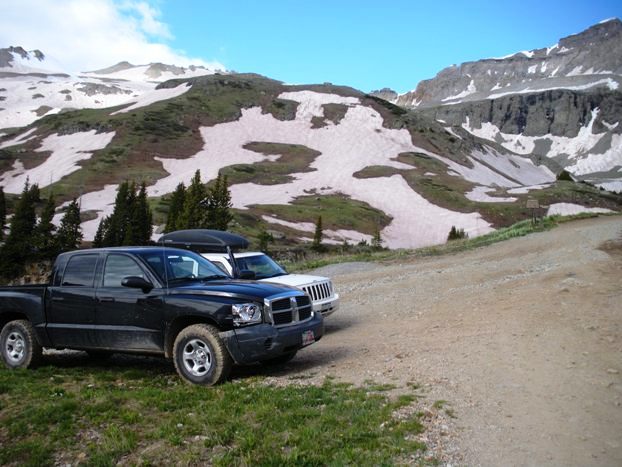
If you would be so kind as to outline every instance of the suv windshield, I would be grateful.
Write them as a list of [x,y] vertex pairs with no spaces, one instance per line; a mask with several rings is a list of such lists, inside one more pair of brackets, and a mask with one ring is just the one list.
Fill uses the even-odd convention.
[[277,263],[268,256],[261,254],[261,255],[238,257],[236,257],[236,262],[240,270],[249,270],[254,271],[257,279],[264,279],[283,275],[287,275],[287,272]]
[[201,256],[193,252],[171,249],[164,249],[160,251],[155,250],[138,253],[140,257],[151,266],[152,270],[158,275],[162,282],[180,281],[202,281],[226,278],[229,277],[210,262]]

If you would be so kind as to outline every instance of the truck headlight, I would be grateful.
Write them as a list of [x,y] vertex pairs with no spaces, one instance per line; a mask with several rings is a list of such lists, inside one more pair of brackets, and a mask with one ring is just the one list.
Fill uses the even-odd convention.
[[253,303],[245,303],[243,304],[236,304],[232,305],[232,310],[234,325],[241,326],[250,324],[254,324],[262,322],[262,315],[261,306],[257,304]]

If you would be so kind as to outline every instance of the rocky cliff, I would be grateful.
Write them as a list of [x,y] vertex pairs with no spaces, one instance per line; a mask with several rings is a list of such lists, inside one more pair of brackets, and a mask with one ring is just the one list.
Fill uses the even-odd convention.
[[425,107],[500,97],[512,93],[535,92],[548,89],[563,88],[573,88],[580,90],[595,87],[605,87],[613,90],[618,89],[622,81],[622,22],[617,18],[595,25],[580,33],[564,38],[552,46],[535,50],[519,52],[506,57],[486,59],[448,67],[439,72],[435,78],[420,82],[415,90],[399,96],[394,102],[404,107]]

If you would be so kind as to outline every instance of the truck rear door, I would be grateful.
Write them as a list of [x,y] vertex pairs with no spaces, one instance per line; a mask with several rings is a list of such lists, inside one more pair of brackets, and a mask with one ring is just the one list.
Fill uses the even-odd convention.
[[49,288],[48,306],[46,311],[47,319],[47,332],[53,346],[57,347],[78,348],[86,348],[97,347],[97,334],[95,328],[95,275],[100,256],[97,252],[93,253],[84,252],[72,255],[68,260],[55,285]]

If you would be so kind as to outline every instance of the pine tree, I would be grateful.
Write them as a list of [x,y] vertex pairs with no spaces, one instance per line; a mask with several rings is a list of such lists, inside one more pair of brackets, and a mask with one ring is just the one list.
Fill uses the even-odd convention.
[[95,248],[99,248],[104,246],[104,238],[109,228],[110,221],[110,217],[106,217],[101,220],[95,235],[92,245]]
[[39,190],[36,184],[31,187],[27,179],[20,198],[17,203],[11,223],[11,227],[5,243],[0,251],[0,275],[7,278],[17,277],[23,270],[25,261],[33,257],[33,250],[36,219],[35,205],[39,200]]
[[269,233],[266,230],[262,230],[258,236],[259,244],[259,250],[267,254],[268,253],[269,243],[273,242],[274,241],[274,237]]
[[136,196],[136,183],[133,181],[128,184],[127,196],[125,200],[125,212],[120,214],[120,220],[123,232],[122,240],[120,245],[136,245],[137,243],[138,230],[139,230],[137,215]]
[[183,211],[179,221],[178,229],[191,229],[202,228],[205,224],[204,220],[205,216],[204,211],[204,201],[207,197],[207,193],[205,187],[201,181],[200,171],[197,170],[186,192]]
[[171,232],[183,228],[178,225],[180,225],[180,221],[184,207],[184,202],[186,195],[186,188],[183,183],[179,183],[172,195],[170,199],[167,221],[165,228],[165,233]]
[[134,211],[136,218],[136,245],[146,245],[150,243],[153,230],[153,217],[147,198],[146,184],[142,181],[138,195],[136,197],[136,205]]
[[322,242],[323,234],[322,220],[322,216],[320,215],[317,220],[315,230],[312,246],[313,249],[317,251],[321,251],[323,248]]
[[229,210],[232,206],[230,193],[228,187],[227,176],[223,176],[219,173],[213,186],[208,191],[207,196],[203,203],[206,208],[206,218],[205,227],[213,229],[226,231],[230,222],[234,219]]
[[382,240],[379,228],[376,228],[376,229],[372,238],[371,244],[372,248],[378,250],[382,249],[382,246],[383,240]]
[[46,259],[51,259],[55,257],[57,253],[55,238],[54,234],[56,227],[52,222],[55,212],[55,200],[53,194],[50,194],[42,212],[40,219],[35,228],[35,232],[34,245],[37,251],[39,258]]
[[[101,246],[107,247],[114,246],[118,246],[122,245],[126,234],[126,222],[128,215],[128,209],[129,183],[126,181],[119,185],[114,205],[113,213],[106,218],[105,229],[102,230],[101,241]],[[102,227],[101,222],[99,227]]]
[[56,237],[57,241],[57,246],[60,252],[78,249],[83,237],[80,225],[80,209],[76,199],[74,198],[67,208],[63,217]]
[[5,230],[6,224],[6,201],[4,192],[2,187],[0,187],[0,239],[1,241],[4,237]]

